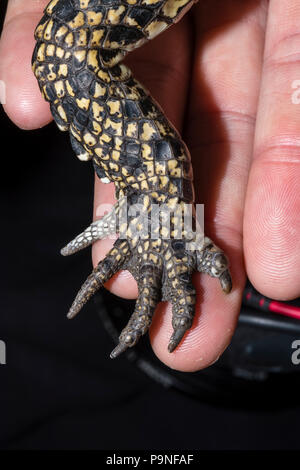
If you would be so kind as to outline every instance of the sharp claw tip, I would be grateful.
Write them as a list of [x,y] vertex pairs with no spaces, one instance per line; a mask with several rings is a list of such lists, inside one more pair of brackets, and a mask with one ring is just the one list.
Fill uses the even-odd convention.
[[220,280],[221,286],[223,291],[225,294],[229,294],[231,292],[232,288],[232,280],[230,274],[228,270],[227,270],[221,275]]
[[230,282],[222,284],[222,289],[225,294],[229,294],[231,292],[232,288],[232,284],[233,283]]
[[170,354],[171,353],[176,349],[177,345],[175,342],[171,341],[168,346],[168,350]]
[[232,288],[232,286],[228,286],[230,287],[223,288],[223,292],[226,294],[229,294],[231,292]]
[[175,331],[174,332],[170,339],[168,346],[168,351],[171,353],[176,349],[183,338],[188,328],[184,327],[185,328],[180,328]]
[[118,356],[124,352],[127,348],[127,346],[119,343],[113,350],[110,355],[110,358],[113,359],[117,358]]

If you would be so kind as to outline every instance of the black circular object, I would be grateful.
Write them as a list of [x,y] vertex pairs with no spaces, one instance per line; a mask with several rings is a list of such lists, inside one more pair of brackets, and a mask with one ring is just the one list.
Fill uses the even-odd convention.
[[[300,366],[292,363],[292,344],[295,339],[300,338],[300,321],[254,310],[243,306],[241,312],[237,329],[229,346],[217,362],[211,366],[201,371],[190,373],[185,373],[171,369],[160,362],[153,352],[147,335],[133,348],[127,350],[124,354],[135,366],[164,387],[171,388],[200,400],[209,402],[215,405],[253,409],[263,409],[286,408],[298,403],[298,392],[300,384]],[[118,344],[118,336],[125,325],[134,306],[134,302],[118,298],[103,289],[95,298],[96,310],[102,321],[103,325],[115,344]]]

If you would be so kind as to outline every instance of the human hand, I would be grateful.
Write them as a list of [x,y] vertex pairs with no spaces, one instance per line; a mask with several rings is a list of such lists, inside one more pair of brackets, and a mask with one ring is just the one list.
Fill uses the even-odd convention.
[[[197,370],[206,367],[220,355],[229,343],[237,321],[245,278],[244,256],[246,271],[251,281],[259,291],[268,296],[279,299],[290,299],[299,295],[299,210],[300,202],[297,189],[298,171],[298,145],[297,130],[300,112],[292,97],[295,92],[292,86],[297,78],[297,29],[300,17],[300,7],[297,1],[281,2],[277,0],[251,0],[247,2],[211,0],[194,5],[191,13],[166,32],[142,48],[130,54],[127,61],[136,76],[151,92],[183,136],[192,154],[197,202],[205,203],[205,231],[226,253],[230,259],[234,290],[230,295],[224,296],[217,281],[204,275],[194,274],[194,281],[198,294],[197,311],[193,326],[177,349],[171,355],[166,348],[172,332],[170,306],[164,303],[158,307],[150,333],[153,349],[160,359],[172,368],[187,371]],[[48,104],[43,101],[35,78],[31,70],[31,57],[34,46],[33,31],[48,0],[10,0],[0,46],[0,77],[7,85],[6,113],[20,127],[30,129],[42,126],[51,120]],[[136,285],[129,273],[123,271],[106,284],[112,292],[123,297],[134,298],[137,294]],[[97,179],[95,186],[95,215],[100,216],[98,208],[114,199],[113,185],[104,185]],[[101,240],[94,245],[93,260],[95,265],[105,255],[112,244],[112,240]]]

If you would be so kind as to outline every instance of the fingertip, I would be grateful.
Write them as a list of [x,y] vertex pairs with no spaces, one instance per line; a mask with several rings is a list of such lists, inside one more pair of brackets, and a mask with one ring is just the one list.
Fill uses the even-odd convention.
[[298,194],[299,164],[291,162],[287,164],[275,162],[263,163],[254,161],[250,175],[245,210],[244,235],[244,247],[246,268],[249,279],[255,288],[265,296],[278,300],[290,300],[299,296],[300,292],[299,284],[300,266],[300,244],[299,237],[300,221],[299,217],[300,201]]
[[43,100],[38,85],[37,81],[32,71],[31,64],[31,58],[35,43],[33,35],[34,28],[38,21],[38,15],[20,15],[5,24],[1,38],[0,49],[0,79],[4,85],[5,94],[3,98],[5,111],[11,120],[19,127],[23,129],[34,129],[39,128],[51,121],[51,115],[48,103]]
[[23,87],[18,87],[21,97],[18,102],[15,102],[15,95],[9,91],[7,93],[7,103],[3,105],[3,107],[7,115],[14,124],[21,129],[26,130],[32,130],[40,128],[51,122],[52,118],[47,104],[43,102],[39,103],[39,96],[35,100],[31,91],[27,94],[28,89],[25,82]]
[[170,304],[165,302],[160,304],[154,317],[150,332],[150,337],[153,350],[156,355],[164,364],[173,369],[184,372],[194,372],[206,368],[215,362],[223,352],[229,344],[236,325],[239,309],[241,297],[241,287],[234,289],[232,293],[227,296],[224,295],[215,279],[204,277],[200,280],[200,274],[195,275],[197,289],[197,293],[200,294],[196,305],[196,315],[191,329],[187,331],[178,347],[171,354],[168,350],[168,345],[173,332],[172,323],[172,309]]

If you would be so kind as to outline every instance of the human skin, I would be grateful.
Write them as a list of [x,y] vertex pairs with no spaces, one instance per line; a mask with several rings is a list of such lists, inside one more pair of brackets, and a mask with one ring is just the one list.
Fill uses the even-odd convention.
[[[166,347],[172,332],[170,304],[161,303],[156,311],[150,333],[153,350],[160,360],[176,370],[193,371],[207,367],[215,361],[228,345],[236,325],[246,274],[256,288],[263,294],[276,299],[287,300],[300,296],[299,276],[300,272],[300,198],[297,184],[300,179],[300,139],[298,133],[300,121],[300,108],[297,104],[297,82],[300,78],[299,60],[300,42],[300,5],[298,0],[251,0],[243,2],[236,0],[200,0],[180,22],[140,49],[131,53],[126,61],[136,76],[148,89],[183,136],[192,156],[197,201],[205,204],[205,231],[229,256],[234,290],[227,296],[222,292],[217,280],[195,273],[193,280],[198,296],[195,321],[176,350],[171,355]],[[31,70],[31,57],[34,46],[33,31],[48,0],[9,0],[7,13],[0,43],[0,79],[6,83],[6,101],[5,110],[12,121],[20,128],[30,130],[46,125],[51,119],[49,105],[42,99],[37,82]],[[136,298],[137,292],[136,283],[128,272],[122,271],[105,285],[113,293],[126,298]],[[96,179],[94,213],[96,218],[100,217],[102,204],[114,201],[114,184],[105,185]],[[93,265],[105,256],[112,244],[112,240],[100,240],[93,247]]]

